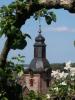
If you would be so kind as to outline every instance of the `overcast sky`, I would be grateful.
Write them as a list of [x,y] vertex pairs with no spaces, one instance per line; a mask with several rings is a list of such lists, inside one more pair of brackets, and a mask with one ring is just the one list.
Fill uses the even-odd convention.
[[[64,9],[56,10],[52,9],[52,11],[54,11],[57,17],[57,22],[55,23],[50,24],[52,25],[47,25],[44,20],[45,19],[41,19],[42,30],[42,34],[45,38],[45,40],[47,47],[46,53],[47,59],[48,59],[50,63],[61,63],[69,61],[75,62],[75,48],[73,42],[74,44],[75,36],[75,14],[72,14],[67,11],[63,10]],[[33,45],[35,41],[35,38],[38,34],[38,21],[36,22],[33,18],[32,16],[31,18],[26,21],[25,25],[22,26],[21,30],[25,33],[29,33],[32,38],[31,40],[29,39],[27,39],[28,44],[26,48],[25,49],[21,51],[22,50],[11,50],[8,56],[8,60],[9,59],[14,56],[20,53],[20,54],[25,56],[25,63],[30,63],[31,59],[32,61],[34,50]],[[5,5],[11,2],[13,0],[0,0],[0,6]],[[5,41],[5,37],[3,36],[0,40],[0,53],[2,49]]]

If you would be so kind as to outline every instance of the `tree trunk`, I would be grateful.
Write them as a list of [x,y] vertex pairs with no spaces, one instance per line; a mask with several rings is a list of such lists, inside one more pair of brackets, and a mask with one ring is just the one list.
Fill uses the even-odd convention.
[[0,56],[0,67],[3,68],[5,67],[7,57],[11,47],[12,41],[11,43],[11,39],[7,38],[7,40],[5,42],[4,47]]

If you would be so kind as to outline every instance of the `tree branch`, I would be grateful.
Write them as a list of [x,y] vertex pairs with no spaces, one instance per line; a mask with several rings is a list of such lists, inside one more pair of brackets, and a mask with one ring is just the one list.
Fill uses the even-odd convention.
[[[31,16],[37,11],[43,8],[51,9],[55,8],[53,9],[59,9],[64,8],[62,9],[67,10],[71,13],[75,13],[75,0],[39,0],[39,2],[37,3],[33,3],[29,2],[31,3],[28,5],[29,6],[24,9],[19,9],[18,11],[17,14],[16,22],[18,27],[21,27],[25,22],[29,17],[30,19],[30,15]],[[20,13],[18,13],[18,12],[22,12]]]

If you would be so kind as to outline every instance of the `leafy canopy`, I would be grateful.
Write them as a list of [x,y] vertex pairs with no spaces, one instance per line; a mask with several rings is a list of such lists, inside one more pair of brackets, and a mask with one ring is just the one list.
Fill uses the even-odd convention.
[[[0,38],[4,33],[6,37],[11,39],[12,41],[11,49],[22,49],[27,45],[26,38],[26,37],[31,38],[28,34],[24,33],[22,33],[22,32],[18,26],[19,22],[17,24],[17,18],[19,17],[16,17],[20,15],[22,16],[24,15],[23,10],[29,9],[28,8],[30,4],[30,1],[35,4],[36,3],[40,2],[38,1],[40,0],[15,0],[15,1],[8,5],[9,6],[4,6],[0,8]],[[43,17],[44,17],[47,23],[47,24],[51,24],[52,21],[56,22],[56,15],[52,12],[48,11],[45,7],[44,9],[42,9],[39,11],[34,13],[34,16],[33,16],[35,19],[36,20],[40,17],[38,16]]]
[[56,14],[55,16],[54,12],[50,11],[52,12],[49,11],[45,8],[42,9],[34,13],[34,16],[33,16],[35,19],[36,20],[40,17],[44,17],[47,24],[50,25],[52,21],[56,22]]
[[[17,1],[14,2],[10,4],[11,5],[1,7],[0,10],[0,38],[4,33],[6,37],[11,39],[12,41],[11,49],[22,49],[27,45],[26,38],[27,37],[31,38],[28,34],[24,33],[26,34],[22,33],[22,31],[20,30],[21,29],[16,26],[17,23],[16,22],[17,17],[16,10],[17,5],[20,5],[20,0],[19,2]],[[23,4],[22,5],[23,7]]]

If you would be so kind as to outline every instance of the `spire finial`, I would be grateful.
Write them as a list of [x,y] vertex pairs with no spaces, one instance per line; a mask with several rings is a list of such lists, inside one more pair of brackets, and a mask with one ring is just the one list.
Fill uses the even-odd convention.
[[41,20],[39,16],[39,33],[40,35],[42,31],[41,30],[41,22],[40,24]]

